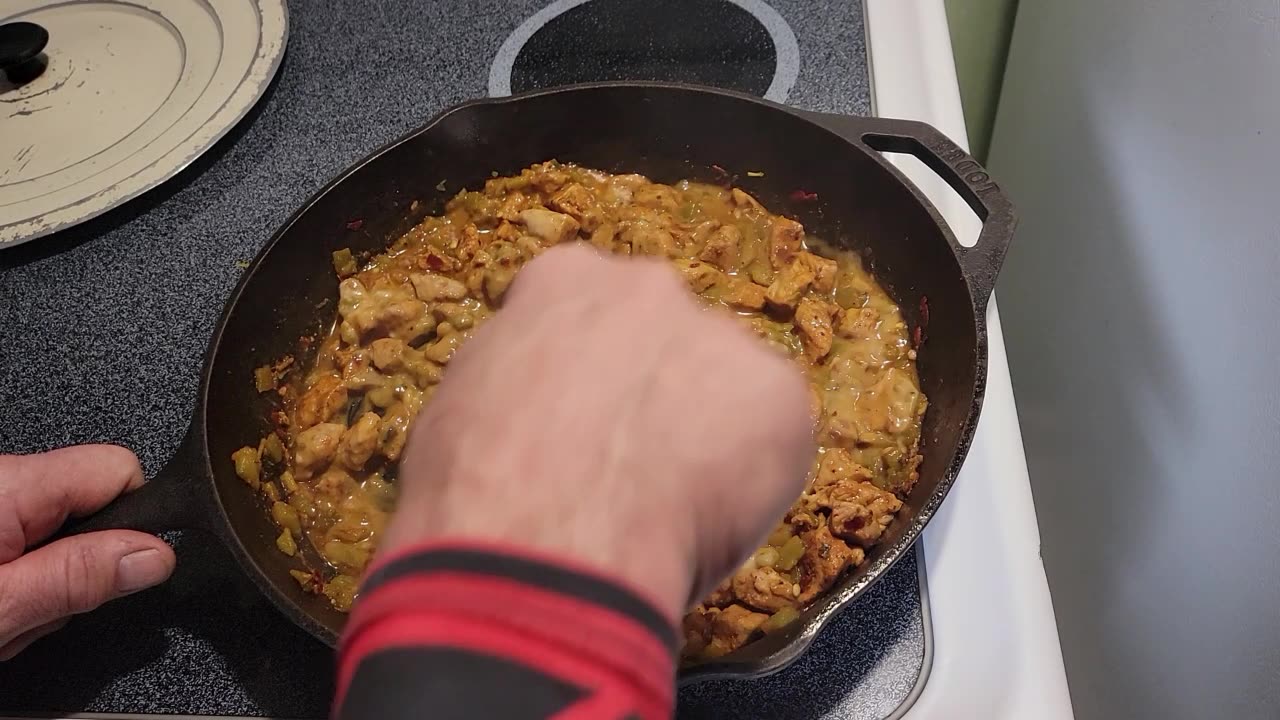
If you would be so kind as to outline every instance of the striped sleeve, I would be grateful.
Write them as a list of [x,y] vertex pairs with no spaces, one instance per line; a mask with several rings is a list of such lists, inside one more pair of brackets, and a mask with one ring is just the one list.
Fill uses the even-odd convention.
[[646,720],[670,717],[673,705],[676,635],[674,623],[636,592],[584,568],[511,548],[470,543],[421,546],[380,559],[367,575],[340,646],[337,693],[333,715],[340,720],[396,720],[411,718],[510,718],[514,720]]

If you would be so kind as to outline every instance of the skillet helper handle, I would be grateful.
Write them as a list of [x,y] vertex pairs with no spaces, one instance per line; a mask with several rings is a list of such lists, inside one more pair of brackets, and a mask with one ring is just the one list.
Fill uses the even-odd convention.
[[964,246],[951,237],[954,250],[971,289],[978,310],[984,309],[994,289],[995,283],[1013,237],[1017,222],[1016,212],[1011,201],[982,165],[939,130],[923,122],[881,118],[859,118],[860,131],[857,139],[865,146],[875,151],[907,154],[916,157],[948,183],[966,202],[983,223],[976,244],[971,247]]
[[63,537],[108,529],[130,529],[153,534],[171,530],[192,528],[201,525],[201,519],[193,487],[198,485],[199,463],[198,443],[194,430],[189,430],[173,457],[158,473],[139,488],[121,496],[93,514],[68,520],[46,543]]

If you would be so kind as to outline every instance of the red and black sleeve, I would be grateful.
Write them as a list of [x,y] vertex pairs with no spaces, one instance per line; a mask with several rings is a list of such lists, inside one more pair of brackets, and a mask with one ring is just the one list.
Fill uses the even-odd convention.
[[584,568],[510,548],[469,543],[428,545],[380,559],[367,574],[341,644],[334,717],[340,720],[363,720],[508,718],[514,720],[646,720],[671,717],[677,635],[674,624],[638,593]]

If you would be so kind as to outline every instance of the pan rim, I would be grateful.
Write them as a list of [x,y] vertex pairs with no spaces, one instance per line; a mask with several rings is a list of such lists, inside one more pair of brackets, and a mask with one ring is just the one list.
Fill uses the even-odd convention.
[[[210,458],[206,415],[215,362],[230,320],[245,291],[268,255],[296,223],[338,186],[386,154],[433,129],[455,115],[484,108],[514,106],[533,99],[614,88],[618,89],[685,92],[718,96],[784,113],[863,152],[905,187],[934,222],[961,268],[954,233],[931,201],[882,154],[864,147],[821,122],[821,117],[837,117],[853,125],[862,120],[880,127],[896,122],[904,127],[924,125],[915,121],[851,116],[832,116],[801,110],[739,92],[684,83],[614,81],[586,83],[536,90],[511,96],[479,98],[446,108],[429,121],[370,152],[334,176],[301,205],[272,233],[228,296],[205,353],[200,378],[196,423],[205,470],[219,515],[213,525],[238,562],[270,602],[309,633],[331,647],[337,644],[339,633],[287,596],[254,558],[232,525]],[[949,493],[971,448],[985,394],[988,360],[988,341],[985,313],[981,312],[969,276],[960,272],[974,318],[975,351],[972,369],[974,384],[971,403],[946,467],[941,469],[937,486],[910,518],[900,537],[856,575],[850,574],[825,594],[822,601],[807,608],[801,632],[768,654],[749,658],[734,658],[741,650],[714,661],[680,669],[678,681],[681,686],[709,679],[748,679],[773,674],[787,667],[807,651],[814,639],[833,618],[875,583],[912,548]]]

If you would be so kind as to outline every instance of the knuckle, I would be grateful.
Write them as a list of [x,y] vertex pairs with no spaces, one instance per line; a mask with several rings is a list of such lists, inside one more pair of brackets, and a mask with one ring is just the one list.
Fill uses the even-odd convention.
[[60,582],[52,583],[49,601],[57,615],[69,615],[88,611],[98,604],[102,582],[99,558],[92,544],[78,542],[68,549],[63,558]]
[[22,555],[26,545],[26,533],[22,524],[17,504],[12,495],[0,486],[0,563],[8,562]]

